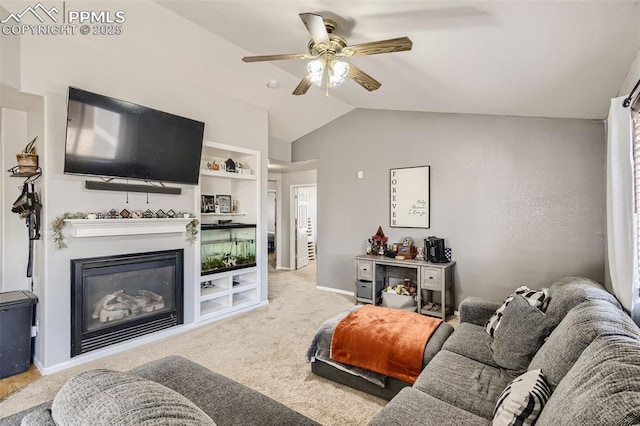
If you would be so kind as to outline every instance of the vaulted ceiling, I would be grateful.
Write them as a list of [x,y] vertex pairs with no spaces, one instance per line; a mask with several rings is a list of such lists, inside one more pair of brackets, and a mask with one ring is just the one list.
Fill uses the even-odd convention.
[[[229,0],[193,1],[157,0],[159,4],[239,47],[247,55],[306,53],[310,36],[297,14],[307,12],[317,13],[338,22],[336,33],[345,37],[350,44],[407,36],[414,42],[412,51],[350,58],[352,62],[382,83],[378,91],[368,92],[350,80],[330,90],[327,98],[323,89],[312,87],[306,95],[294,97],[291,93],[305,73],[306,61],[298,60],[241,64],[250,77],[236,94],[240,99],[269,110],[270,138],[290,142],[355,108],[548,117],[601,119],[606,117],[610,98],[616,96],[640,47],[640,1],[468,1],[354,0],[332,1]],[[280,83],[277,89],[266,88],[266,82],[274,77]],[[227,61],[240,61],[242,56],[220,58],[220,67]]]

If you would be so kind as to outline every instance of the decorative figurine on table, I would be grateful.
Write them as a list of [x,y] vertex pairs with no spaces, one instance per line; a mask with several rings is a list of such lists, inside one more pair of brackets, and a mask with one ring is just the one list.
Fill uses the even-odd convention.
[[424,247],[419,246],[418,248],[417,246],[417,253],[415,257],[415,260],[424,261],[425,259]]
[[387,249],[387,244],[388,238],[384,234],[380,225],[379,227],[375,235],[374,235],[368,240],[371,245],[371,251],[373,254],[384,255]]

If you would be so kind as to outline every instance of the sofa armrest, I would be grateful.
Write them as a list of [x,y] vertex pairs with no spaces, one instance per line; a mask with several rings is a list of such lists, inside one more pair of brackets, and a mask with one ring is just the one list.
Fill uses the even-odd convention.
[[467,297],[460,303],[459,310],[460,322],[466,322],[482,326],[484,326],[494,312],[501,306],[503,302],[495,301],[477,297]]

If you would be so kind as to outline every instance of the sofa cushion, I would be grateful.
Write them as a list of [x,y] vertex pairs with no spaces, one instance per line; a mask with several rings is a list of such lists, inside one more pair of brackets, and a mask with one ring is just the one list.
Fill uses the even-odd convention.
[[528,368],[533,369],[542,369],[553,390],[558,385],[580,356],[582,352],[597,336],[605,334],[620,334],[640,338],[640,331],[628,315],[608,301],[595,300],[584,302],[570,310],[534,356]]
[[212,419],[185,397],[174,391],[154,382],[129,373],[99,369],[83,372],[73,377],[62,387],[54,399],[51,411],[53,419],[57,424],[70,426],[87,424],[104,426],[120,424],[141,425],[215,425]]
[[[273,424],[282,425],[318,425],[318,423],[306,417],[294,410],[255,390],[241,384],[223,375],[216,373],[201,365],[179,356],[170,356],[148,363],[132,370],[132,372],[142,377],[150,379],[178,392],[186,397],[214,420],[227,426],[253,426]],[[289,401],[290,406],[303,406],[304,401]]]
[[491,423],[488,419],[484,419],[432,396],[410,387],[406,387],[387,404],[372,420],[368,425],[373,426],[388,426],[392,425],[403,426],[407,425],[452,426],[471,425],[475,426],[490,425]]
[[500,324],[504,311],[515,295],[521,295],[532,305],[543,311],[544,311],[548,303],[549,303],[547,289],[539,290],[532,290],[525,286],[520,286],[511,294],[495,312],[487,322],[485,326],[486,331],[493,337]]
[[20,424],[22,426],[57,426],[53,419],[51,413],[51,409],[42,409],[40,410],[34,411],[26,415],[22,420]]
[[566,314],[575,306],[587,300],[601,300],[606,301],[621,309],[620,305],[614,296],[609,293],[600,283],[583,277],[564,277],[554,283],[549,289],[550,300],[546,311],[547,315],[553,317],[560,323]]
[[631,425],[640,423],[640,344],[637,339],[624,336],[602,336],[595,339],[583,352],[574,365],[554,391],[539,418],[539,425],[558,425],[562,424],[581,425]]
[[456,327],[455,331],[446,341],[442,347],[442,349],[450,351],[466,357],[494,367],[500,367],[493,358],[490,348],[490,345],[493,339],[485,330],[483,326],[465,322]]
[[512,370],[524,371],[530,363],[533,356],[556,325],[556,321],[552,318],[547,317],[541,310],[529,304],[522,295],[516,294],[504,311],[500,328],[495,332],[495,336],[490,345],[494,360],[500,367]]
[[461,323],[470,323],[484,327],[489,319],[501,305],[503,303],[499,301],[490,300],[479,297],[470,296],[465,298],[459,305],[459,317]]
[[551,390],[544,376],[540,370],[532,370],[511,381],[500,396],[494,412],[493,426],[512,425],[533,425],[536,421],[551,394]]
[[515,372],[492,367],[446,350],[442,350],[436,355],[419,376],[413,387],[431,395],[447,403],[486,419],[491,419],[498,398],[509,382],[519,375]]

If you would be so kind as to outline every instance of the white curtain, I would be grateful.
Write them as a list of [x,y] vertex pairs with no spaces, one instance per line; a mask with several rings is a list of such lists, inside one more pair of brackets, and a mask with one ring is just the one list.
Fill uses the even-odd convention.
[[622,107],[623,97],[612,99],[609,114],[607,120],[607,181],[606,196],[607,218],[607,252],[609,267],[609,272],[613,292],[625,309],[630,313],[632,308],[635,273],[636,258],[634,244],[635,224],[633,202],[633,180],[632,127],[630,109]]

